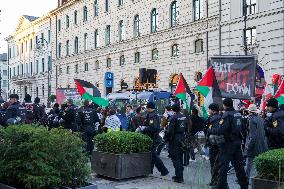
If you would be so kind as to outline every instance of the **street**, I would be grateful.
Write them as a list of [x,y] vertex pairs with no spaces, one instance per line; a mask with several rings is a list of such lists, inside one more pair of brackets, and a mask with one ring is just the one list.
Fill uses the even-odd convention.
[[[190,162],[189,166],[185,167],[184,174],[185,184],[174,183],[171,179],[172,176],[174,176],[174,169],[171,160],[166,156],[168,155],[166,151],[162,151],[161,157],[165,165],[171,173],[165,177],[161,177],[159,172],[154,168],[154,174],[147,177],[143,177],[131,179],[122,180],[118,181],[111,179],[100,177],[94,177],[93,183],[97,184],[99,189],[211,189],[208,185],[210,178],[210,169],[209,160],[204,159],[197,155],[198,160],[195,162]],[[228,174],[228,181],[230,189],[238,189],[239,185],[236,182],[236,178],[233,170],[232,174]]]

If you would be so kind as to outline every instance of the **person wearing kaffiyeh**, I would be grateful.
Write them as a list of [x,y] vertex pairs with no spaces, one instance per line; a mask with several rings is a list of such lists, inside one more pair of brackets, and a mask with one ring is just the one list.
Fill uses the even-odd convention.
[[269,112],[267,117],[265,121],[265,129],[268,140],[268,143],[269,149],[273,149],[282,148],[284,147],[284,138],[283,140],[284,132],[284,111],[280,110],[278,105],[278,101],[274,98],[272,98],[268,100],[266,104],[267,110]]

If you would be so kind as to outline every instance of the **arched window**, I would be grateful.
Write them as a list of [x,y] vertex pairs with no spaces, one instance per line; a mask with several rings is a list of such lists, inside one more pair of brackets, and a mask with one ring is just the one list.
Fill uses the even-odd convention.
[[88,63],[85,63],[84,70],[87,71],[89,70],[88,65]]
[[84,23],[86,20],[87,22],[88,14],[87,6],[84,6],[83,11],[83,19]]
[[77,25],[77,11],[74,11],[74,24]]
[[139,15],[136,15],[134,18],[134,37],[139,37],[140,35],[140,20]]
[[195,53],[203,52],[203,40],[201,39],[199,39],[195,41]]
[[174,44],[173,46],[172,44],[172,56],[175,57],[179,55],[179,53],[178,44]]
[[152,50],[152,60],[157,60],[158,58],[158,49],[156,48]]
[[157,31],[157,20],[158,14],[156,8],[154,8],[151,12],[151,33],[153,33]]
[[119,41],[123,41],[124,39],[124,24],[122,19],[119,23],[118,30],[119,37]]
[[111,41],[111,29],[110,25],[108,25],[106,26],[105,37],[105,41],[106,45],[109,45]]
[[66,69],[66,74],[70,74],[70,66],[67,66]]
[[98,16],[99,10],[98,4],[98,0],[95,0],[94,3],[94,16]]
[[97,71],[100,67],[100,65],[98,64],[100,64],[98,59],[95,63],[95,68]]
[[123,66],[125,63],[125,59],[124,55],[121,55],[120,58],[120,66]]
[[177,2],[175,1],[174,0],[171,4],[171,8],[170,21],[171,27],[175,27],[177,24],[177,15],[178,17]]
[[84,50],[86,51],[88,48],[88,35],[86,32],[84,35]]
[[75,37],[74,44],[74,52],[76,55],[79,51],[79,45],[78,42],[79,44],[78,37]]

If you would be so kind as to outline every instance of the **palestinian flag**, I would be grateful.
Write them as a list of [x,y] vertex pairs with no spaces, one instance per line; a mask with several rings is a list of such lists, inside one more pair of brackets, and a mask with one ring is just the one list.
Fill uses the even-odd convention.
[[274,99],[275,97],[278,101],[280,105],[284,104],[284,81],[283,79],[279,87],[274,96]]
[[196,88],[204,97],[204,103],[202,107],[203,117],[206,118],[208,117],[208,106],[212,103],[213,103],[213,92],[214,75],[214,71],[211,65],[207,71],[204,76],[200,81],[196,87]]
[[98,89],[94,85],[89,82],[83,80],[75,79],[74,80],[79,93],[82,97],[82,99],[88,100],[91,101],[96,104],[100,106],[101,106],[105,107],[109,105],[109,101],[105,99],[100,97],[101,95]]
[[274,93],[273,92],[273,88],[269,85],[266,83],[265,82],[265,87],[261,103],[261,110],[265,110],[266,104],[267,101],[271,98],[272,98]]
[[192,93],[187,83],[182,74],[182,72],[179,77],[179,79],[177,87],[174,93],[175,96],[184,102],[185,106],[186,109],[190,112],[191,103],[192,99],[191,94],[192,96]]

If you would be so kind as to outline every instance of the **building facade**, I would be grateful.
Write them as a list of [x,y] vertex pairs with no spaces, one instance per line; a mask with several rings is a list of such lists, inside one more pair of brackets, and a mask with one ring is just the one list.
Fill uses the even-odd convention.
[[8,43],[9,69],[9,81],[10,79],[9,93],[15,93],[19,94],[20,99],[22,100],[26,94],[30,94],[34,98],[39,96],[45,103],[48,97],[48,92],[50,89],[50,82],[48,82],[51,75],[52,60],[51,55],[52,55],[51,44],[51,18],[48,14],[40,18],[31,16],[24,15],[20,19],[17,27],[14,33],[5,39]]
[[[109,0],[100,1],[95,0],[67,0],[58,2],[58,7],[45,16],[34,21],[24,29],[18,30],[14,36],[8,40],[9,48],[14,43],[21,46],[21,39],[33,31],[33,26],[38,25],[34,36],[50,31],[51,40],[45,51],[39,51],[46,57],[51,57],[53,67],[39,80],[36,73],[35,80],[40,83],[36,86],[46,94],[54,94],[56,88],[75,88],[74,79],[84,79],[97,85],[104,95],[110,92],[125,89],[147,89],[158,88],[162,90],[173,91],[178,80],[178,74],[182,72],[189,84],[194,86],[196,77],[201,75],[207,68],[210,57],[217,55],[255,55],[259,66],[265,71],[265,76],[269,79],[275,73],[284,74],[284,10],[283,1],[273,0],[165,0],[158,1],[126,0],[113,1]],[[12,74],[15,78],[11,80],[11,86],[17,86],[17,90],[23,91],[24,84],[21,79]],[[13,57],[11,68],[17,70],[17,64],[21,65],[22,59]],[[48,97],[34,91],[34,84],[28,80],[31,84],[29,89],[39,96]],[[40,53],[34,53],[34,60],[41,60]],[[143,77],[154,75],[151,82]],[[28,63],[32,60],[23,59]],[[48,91],[46,83],[50,86]]]
[[8,61],[7,53],[2,53],[4,54],[0,54],[0,97],[1,95],[4,100],[8,99],[7,98],[8,90],[8,66],[7,59]]

